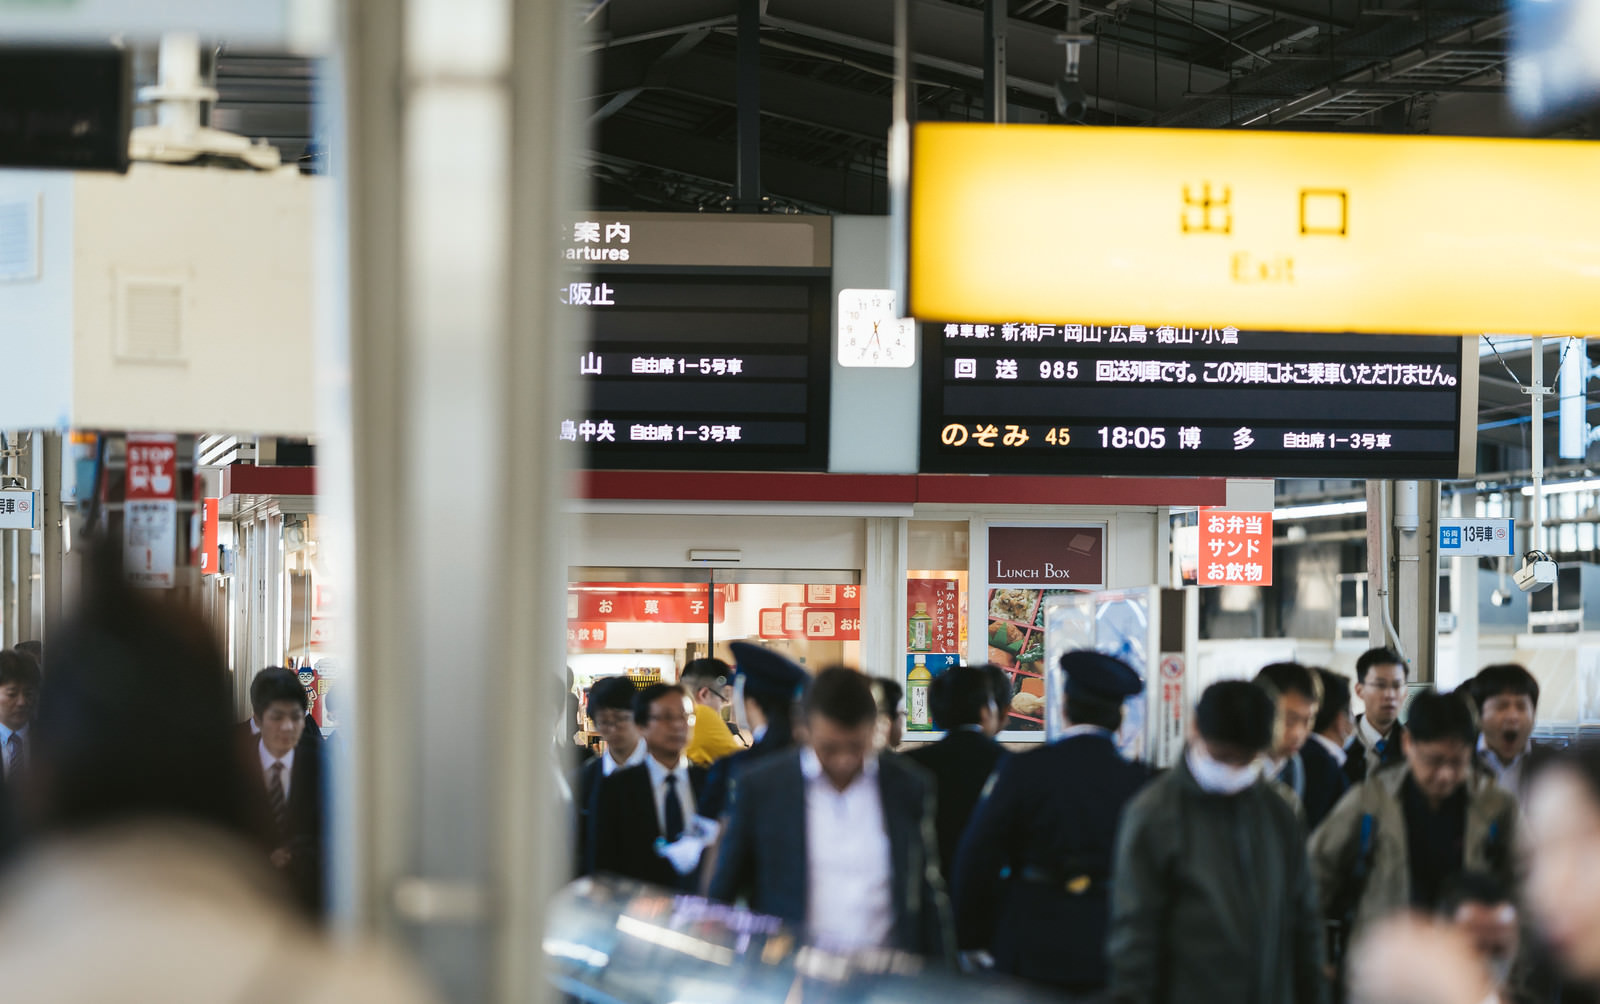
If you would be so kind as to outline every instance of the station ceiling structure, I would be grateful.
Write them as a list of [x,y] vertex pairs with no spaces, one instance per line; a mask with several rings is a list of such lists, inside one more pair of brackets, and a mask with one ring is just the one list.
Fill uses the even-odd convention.
[[[1505,106],[1510,15],[1506,0],[1079,0],[1080,31],[1094,40],[1080,51],[1088,124],[1479,135],[1521,134]],[[596,208],[621,211],[725,211],[735,207],[738,147],[738,0],[584,0],[578,11],[590,27],[592,60],[584,100],[591,141],[580,154]],[[763,0],[759,43],[761,193],[765,211],[874,214],[887,212],[886,147],[894,72],[893,0]],[[215,52],[215,81],[222,98],[211,112],[211,125],[275,142],[287,161],[314,167],[324,146],[314,137],[312,103],[317,67],[307,59],[222,48]],[[922,120],[985,121],[985,0],[912,0],[917,117]],[[1007,0],[1005,26],[1007,121],[1059,124],[1054,89],[1065,68],[1065,51],[1055,37],[1068,29],[1069,0]],[[1482,356],[1480,442],[1490,449],[1480,469],[1512,470],[1528,445],[1528,341],[1496,339],[1502,352]],[[1599,119],[1563,123],[1545,135],[1593,138]],[[1562,342],[1549,340],[1545,373],[1552,384]]]

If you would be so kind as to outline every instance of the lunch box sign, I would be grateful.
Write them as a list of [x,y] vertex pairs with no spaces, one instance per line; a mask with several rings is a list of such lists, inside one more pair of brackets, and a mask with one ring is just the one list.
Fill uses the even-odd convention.
[[991,525],[988,530],[987,581],[992,588],[1021,587],[1044,589],[1103,589],[1105,580],[1105,524],[1080,525]]

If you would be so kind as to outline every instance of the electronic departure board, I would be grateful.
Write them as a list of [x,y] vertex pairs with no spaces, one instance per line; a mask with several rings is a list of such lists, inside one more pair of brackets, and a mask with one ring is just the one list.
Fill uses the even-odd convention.
[[648,271],[593,271],[561,288],[561,302],[591,315],[591,341],[571,362],[579,380],[585,410],[562,421],[559,437],[584,451],[576,466],[608,469],[825,470],[827,464],[829,397],[829,279],[806,274],[668,274],[655,268]]
[[1466,340],[1440,337],[1288,333],[1148,325],[1102,326],[1071,324],[925,324],[920,469],[932,473],[1452,478],[1471,473],[1475,458],[1477,354],[1465,358]]

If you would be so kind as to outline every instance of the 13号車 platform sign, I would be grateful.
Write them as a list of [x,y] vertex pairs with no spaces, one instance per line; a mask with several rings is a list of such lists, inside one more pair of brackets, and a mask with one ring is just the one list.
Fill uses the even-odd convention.
[[1241,512],[1204,508],[1200,512],[1198,583],[1203,586],[1244,585],[1267,586],[1272,584],[1272,514],[1268,512]]
[[916,126],[912,168],[910,306],[915,317],[950,322],[1054,322],[1067,317],[1102,325],[1145,316],[1169,325],[1223,318],[1242,329],[1452,335],[1493,330],[1585,335],[1595,331],[1600,305],[1600,201],[1592,198],[1593,177],[1600,176],[1600,146],[1589,142],[1371,135],[926,123]]
[[15,489],[0,491],[0,530],[31,530],[38,529],[38,493],[34,491]]
[[1440,518],[1439,523],[1439,557],[1486,556],[1515,556],[1515,520],[1511,518],[1481,519],[1462,518]]

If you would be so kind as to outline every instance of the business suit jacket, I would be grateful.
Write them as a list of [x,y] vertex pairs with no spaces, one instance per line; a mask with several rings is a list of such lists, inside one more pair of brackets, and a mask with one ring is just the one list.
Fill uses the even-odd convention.
[[[731,903],[744,896],[754,911],[778,917],[804,932],[808,922],[809,872],[806,782],[797,749],[750,764],[738,777],[709,890],[710,897]],[[948,960],[953,958],[954,947],[947,899],[937,863],[933,782],[919,767],[891,753],[879,757],[878,777],[884,821],[891,849],[891,906],[893,913],[890,948]]]
[[576,835],[574,845],[578,875],[588,875],[594,871],[590,834],[592,826],[594,805],[601,783],[605,778],[603,770],[603,757],[597,756],[586,761],[579,767],[573,787],[573,794],[576,825]]
[[297,901],[315,916],[323,910],[324,826],[325,771],[320,745],[314,751],[296,747],[289,778],[289,792],[284,824],[280,829],[272,817],[267,790],[267,780],[256,749],[252,748],[247,771],[265,845],[270,850],[284,848],[290,852],[290,863],[282,873]]
[[980,732],[964,729],[951,731],[940,741],[918,747],[905,755],[934,775],[936,785],[936,827],[941,874],[949,884],[959,843],[990,778],[1006,755],[1005,750],[992,739]]
[[1124,809],[1151,778],[1145,765],[1123,759],[1109,734],[1080,734],[1004,761],[987,798],[979,805],[960,845],[952,878],[960,948],[989,950],[999,972],[1079,993],[1097,993],[1107,982],[1106,948],[1116,836]]
[[760,741],[748,748],[716,761],[708,769],[704,798],[699,803],[700,815],[719,821],[728,809],[733,785],[738,776],[749,766],[794,748],[792,736],[788,729],[769,729]]
[[1307,832],[1312,832],[1328,814],[1350,785],[1343,768],[1317,740],[1309,739],[1299,751],[1305,773],[1303,805]]
[[[590,820],[590,858],[594,872],[614,874],[669,888],[691,891],[700,887],[698,870],[686,876],[679,875],[667,860],[656,853],[656,840],[663,835],[657,815],[648,763],[643,763],[611,773],[598,784]],[[691,765],[688,770],[689,781],[697,806],[705,784],[705,769]]]
[[[1348,756],[1343,770],[1351,788],[1359,785],[1368,778],[1367,748],[1360,733],[1360,724],[1365,716],[1357,716],[1357,732],[1347,749]],[[1385,749],[1380,756],[1379,767],[1384,768],[1405,762],[1401,738],[1405,731],[1404,725],[1397,721],[1391,728],[1385,740]]]

